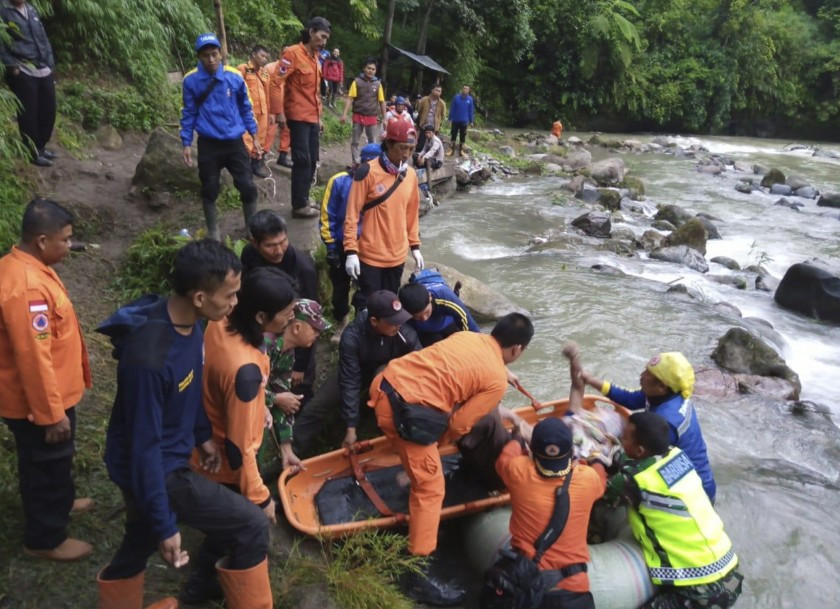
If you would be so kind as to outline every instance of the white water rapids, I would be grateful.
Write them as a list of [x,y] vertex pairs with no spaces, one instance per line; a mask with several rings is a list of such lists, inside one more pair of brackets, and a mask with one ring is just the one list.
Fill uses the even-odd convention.
[[[526,255],[530,238],[561,226],[586,211],[583,207],[552,205],[552,196],[568,178],[518,177],[454,195],[421,221],[423,248],[426,261],[439,261],[483,280],[532,313],[537,335],[521,360],[513,366],[525,386],[542,401],[564,396],[568,391],[568,371],[559,350],[567,339],[579,341],[587,369],[626,386],[636,386],[645,362],[656,352],[680,350],[699,368],[714,366],[708,355],[728,328],[746,323],[715,308],[713,303],[726,302],[737,306],[745,317],[758,317],[770,322],[783,340],[776,347],[802,380],[802,397],[828,407],[833,415],[794,416],[784,404],[771,403],[750,395],[716,402],[699,401],[698,412],[719,488],[717,508],[736,547],[746,579],[745,590],[736,608],[840,608],[840,518],[840,448],[838,384],[840,379],[840,326],[820,323],[779,308],[769,293],[720,285],[687,268],[646,258],[629,259],[584,247]],[[715,216],[722,239],[708,242],[707,258],[729,256],[744,266],[760,262],[779,280],[790,265],[814,257],[840,259],[840,211],[817,207],[814,200],[790,198],[806,205],[800,212],[773,204],[780,196],[738,193],[733,188],[742,175],[730,170],[719,177],[698,173],[693,160],[660,154],[623,154],[630,173],[644,180],[649,205],[673,203]],[[715,153],[801,175],[821,190],[840,190],[840,160],[810,157],[810,151],[784,152],[787,141],[723,138],[678,138],[681,146],[698,143]],[[667,283],[679,278],[701,294],[705,303],[665,294]],[[650,226],[650,218],[622,211],[627,226],[639,235]],[[598,263],[619,267],[627,276],[600,275],[589,268]],[[509,391],[507,404],[526,404],[521,397]],[[732,273],[720,265],[711,264],[710,275]],[[595,161],[608,155],[606,149],[592,150]],[[825,148],[839,150],[840,145],[824,144]]]

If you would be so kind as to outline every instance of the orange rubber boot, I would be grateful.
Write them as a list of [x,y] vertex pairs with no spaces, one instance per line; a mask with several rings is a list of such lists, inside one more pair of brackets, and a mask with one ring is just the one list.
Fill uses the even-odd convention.
[[[144,571],[130,578],[113,580],[103,580],[101,571],[97,576],[100,602],[99,609],[143,609]],[[178,609],[179,605],[177,599],[168,597],[146,607],[145,609]]]
[[273,601],[268,572],[268,565],[267,558],[257,565],[249,569],[241,570],[230,570],[226,568],[228,558],[224,558],[216,563],[216,567],[221,585],[225,595],[227,609],[273,609]]

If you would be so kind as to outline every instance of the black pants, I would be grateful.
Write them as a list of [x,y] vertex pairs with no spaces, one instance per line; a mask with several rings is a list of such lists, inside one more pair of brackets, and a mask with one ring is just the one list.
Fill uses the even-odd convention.
[[56,115],[56,95],[54,78],[52,74],[45,77],[35,77],[19,72],[17,76],[12,76],[7,68],[5,78],[10,89],[20,102],[22,106],[18,115],[18,126],[24,142],[31,146],[33,157],[45,148],[53,133]]
[[334,318],[339,321],[349,314],[349,295],[351,284],[351,279],[345,269],[347,255],[342,252],[339,256],[339,266],[330,265],[328,268],[328,275],[333,287],[331,301]]
[[217,225],[217,212],[215,203],[220,191],[220,179],[222,169],[227,169],[233,178],[234,185],[240,194],[246,227],[248,226],[251,216],[255,213],[258,194],[254,184],[250,156],[241,138],[233,140],[219,140],[199,135],[198,142],[198,170],[201,183],[201,197],[208,229],[211,233]]
[[582,593],[563,590],[555,590],[545,595],[539,609],[595,609],[594,599],[591,592]]
[[[171,507],[181,523],[206,533],[205,548],[212,548],[211,553],[229,554],[229,569],[244,570],[257,565],[266,558],[269,544],[268,520],[261,509],[241,495],[185,467],[169,474],[166,478],[166,490]],[[159,541],[152,532],[130,492],[123,490],[126,506],[125,534],[121,545],[102,577],[106,580],[130,578],[145,570],[148,559],[158,548]]]
[[24,532],[24,544],[27,548],[40,550],[56,548],[67,538],[67,526],[69,522],[69,514],[75,498],[75,489],[72,474],[72,462],[76,424],[75,407],[64,411],[71,423],[71,438],[65,442],[50,444],[45,443],[45,429],[24,419],[4,419],[15,439],[18,461],[19,486],[25,519]]
[[420,151],[422,151],[426,141],[425,130],[423,129],[424,125],[418,124],[417,135],[417,143],[415,147],[415,166],[416,164],[416,157]]
[[304,405],[296,416],[293,428],[293,446],[296,454],[305,452],[312,442],[320,433],[331,414],[339,410],[341,397],[338,382],[338,373],[336,369],[327,377],[312,398]]
[[355,293],[353,299],[353,305],[357,311],[365,308],[368,297],[374,292],[381,290],[389,290],[396,294],[399,290],[404,264],[398,266],[386,268],[374,267],[360,261],[360,273],[358,281],[359,288]]
[[291,201],[293,209],[302,209],[308,205],[309,193],[319,157],[319,146],[320,128],[318,123],[313,123],[289,120],[288,125],[290,132],[290,142],[293,165],[291,173]]
[[468,123],[464,122],[452,122],[451,127],[451,133],[450,135],[452,144],[454,147],[456,140],[456,136],[460,136],[460,143],[464,144],[466,137]]

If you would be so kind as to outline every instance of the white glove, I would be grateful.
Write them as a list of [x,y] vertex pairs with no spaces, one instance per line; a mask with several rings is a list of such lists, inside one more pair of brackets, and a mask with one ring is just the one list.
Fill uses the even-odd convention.
[[[422,255],[419,249],[412,250],[412,255],[415,261],[416,265],[415,270],[422,270],[424,267],[424,260]],[[349,257],[348,262],[349,264]]]
[[350,277],[354,279],[358,279],[360,272],[360,264],[358,256],[355,254],[349,254],[347,258],[345,265],[345,269],[347,273]]

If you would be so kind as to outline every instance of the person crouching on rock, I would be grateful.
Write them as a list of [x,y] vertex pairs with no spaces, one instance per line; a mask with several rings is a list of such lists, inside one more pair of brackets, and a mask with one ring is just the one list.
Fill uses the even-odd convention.
[[416,171],[407,165],[416,144],[416,131],[403,121],[394,121],[388,125],[382,146],[383,151],[378,160],[362,164],[356,171],[350,190],[344,226],[344,248],[347,255],[345,267],[348,274],[360,284],[353,301],[357,311],[363,309],[368,296],[379,290],[398,291],[407,253],[410,249],[418,270],[425,268],[420,248],[419,227],[419,195]]
[[608,504],[625,504],[629,506],[628,516],[633,534],[641,546],[651,579],[658,589],[654,597],[642,605],[639,609],[699,609],[706,608],[729,609],[741,594],[743,577],[736,569],[739,561],[721,520],[711,504],[691,459],[671,442],[672,424],[653,411],[632,414],[624,430],[622,443],[627,459],[621,463],[619,472],[609,479],[605,499]]
[[647,364],[640,376],[641,389],[633,391],[619,387],[608,381],[602,380],[584,371],[583,376],[585,382],[611,399],[633,411],[645,410],[659,414],[668,421],[671,444],[682,449],[693,462],[708,497],[714,503],[716,491],[716,485],[708,456],[707,449],[693,405],[689,399],[693,392],[695,380],[693,368],[683,354],[678,352],[667,352],[654,356]]

